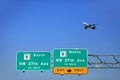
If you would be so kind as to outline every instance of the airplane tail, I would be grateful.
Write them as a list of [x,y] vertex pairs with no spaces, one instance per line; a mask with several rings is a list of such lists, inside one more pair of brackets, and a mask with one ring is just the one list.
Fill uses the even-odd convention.
[[93,29],[96,29],[95,25],[94,27],[90,27]]

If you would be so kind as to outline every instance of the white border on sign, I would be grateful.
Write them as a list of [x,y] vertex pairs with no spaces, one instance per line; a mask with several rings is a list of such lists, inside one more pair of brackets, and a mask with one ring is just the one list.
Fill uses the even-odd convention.
[[[63,49],[63,51],[66,49],[85,49],[87,52],[87,69],[88,67],[88,49],[87,48],[54,48],[52,51],[53,53],[53,62],[54,60],[54,50],[59,49],[60,50],[61,49],[62,50]],[[53,68],[54,66],[54,61],[53,63]]]
[[[51,52],[47,51],[17,51],[16,54],[16,70],[19,71],[50,71],[51,69]],[[50,54],[50,69],[48,70],[41,70],[43,69],[39,70],[23,70],[25,69],[21,70],[18,70],[17,67],[17,57],[19,52],[46,52]]]

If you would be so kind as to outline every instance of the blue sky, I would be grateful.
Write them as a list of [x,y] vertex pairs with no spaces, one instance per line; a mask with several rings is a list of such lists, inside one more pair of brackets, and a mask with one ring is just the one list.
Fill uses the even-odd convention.
[[[0,70],[0,80],[9,80],[7,79],[16,80],[24,80],[28,79],[31,80],[36,79],[36,80],[40,79],[40,76],[44,76],[46,77],[45,78],[41,77],[41,80],[46,80],[52,78],[53,79],[59,79],[57,78],[61,76],[55,75],[50,71],[41,74],[38,72],[29,72],[24,74],[20,72],[16,71],[16,52],[19,51],[48,51],[53,52],[51,51],[55,48],[87,48],[89,53],[98,54],[120,54],[120,36],[119,38],[120,30],[120,26],[119,28],[120,22],[120,1],[118,0],[63,0],[59,0],[55,1],[51,0],[50,1],[46,0],[0,0],[0,55],[1,53],[0,60],[1,67]],[[118,74],[114,74],[116,73],[120,73],[119,70],[104,70],[100,70],[101,76],[102,76],[103,80],[107,79],[112,80],[114,79],[114,80],[119,78]],[[90,23],[94,23],[98,24],[96,30],[92,30],[90,29],[84,30],[84,25],[82,24],[84,21]],[[97,79],[98,77],[98,72],[99,70],[90,70],[89,74],[82,76],[88,76],[86,80],[93,79]],[[115,76],[115,79],[110,77],[110,75],[108,79],[108,73]],[[77,79],[81,78],[82,79],[81,77],[77,77],[73,75]],[[107,74],[103,75],[102,71]],[[48,75],[50,76],[50,78],[45,76]],[[66,75],[67,77],[71,77],[72,76]],[[115,73],[110,73],[110,71],[114,72]],[[32,75],[34,76],[29,76]]]

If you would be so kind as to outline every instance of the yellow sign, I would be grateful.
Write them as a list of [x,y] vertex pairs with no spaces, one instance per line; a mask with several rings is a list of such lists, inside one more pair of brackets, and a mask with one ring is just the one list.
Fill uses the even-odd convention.
[[88,72],[88,68],[86,67],[54,67],[53,69],[53,73],[56,74],[87,74]]

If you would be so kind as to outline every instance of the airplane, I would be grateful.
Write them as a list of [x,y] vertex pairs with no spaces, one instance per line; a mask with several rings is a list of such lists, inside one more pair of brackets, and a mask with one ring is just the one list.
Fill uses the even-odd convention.
[[84,29],[91,28],[92,29],[96,29],[96,24],[89,24],[85,22],[82,23],[85,25]]

